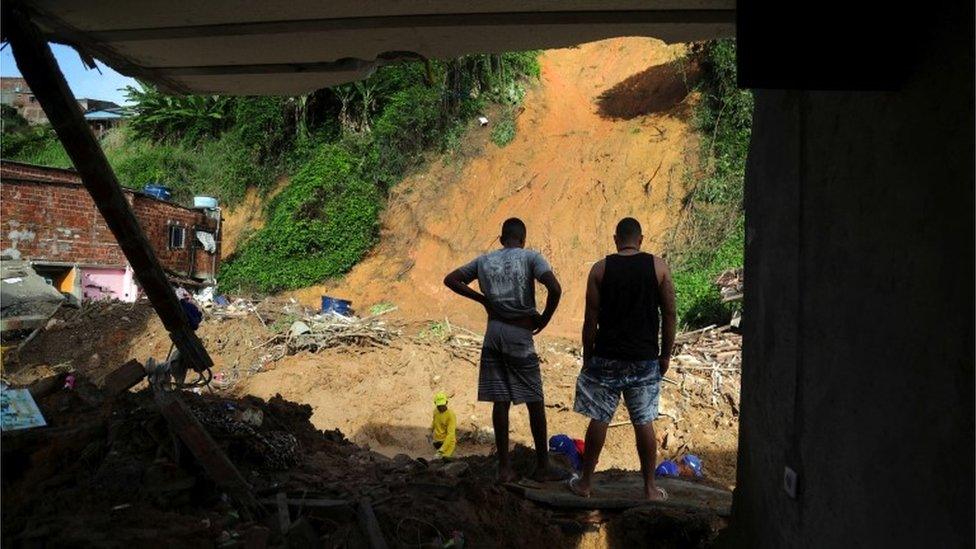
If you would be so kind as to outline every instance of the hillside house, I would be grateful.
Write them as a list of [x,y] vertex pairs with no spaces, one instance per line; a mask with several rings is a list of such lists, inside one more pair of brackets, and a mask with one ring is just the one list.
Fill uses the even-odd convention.
[[[115,238],[74,170],[52,168],[0,160],[0,249],[4,256],[29,260],[37,272],[48,279],[63,292],[70,293],[79,299],[113,298],[133,302],[140,294],[133,273]],[[175,282],[185,285],[201,285],[213,281],[220,262],[220,211],[189,208],[135,191],[125,190],[126,197],[163,267]]]

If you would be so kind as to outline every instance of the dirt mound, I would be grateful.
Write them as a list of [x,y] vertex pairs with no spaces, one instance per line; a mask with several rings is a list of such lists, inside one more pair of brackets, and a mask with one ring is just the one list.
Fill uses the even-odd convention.
[[501,149],[489,141],[490,128],[471,127],[458,154],[433,163],[394,187],[383,220],[380,244],[343,280],[293,293],[309,306],[315,306],[323,293],[351,299],[360,312],[379,302],[394,302],[403,317],[411,319],[449,319],[473,329],[482,329],[483,315],[479,307],[451,294],[441,283],[445,273],[495,246],[500,223],[511,215],[521,217],[528,225],[528,246],[541,250],[550,260],[564,287],[563,303],[546,333],[575,339],[582,321],[585,277],[593,261],[611,251],[613,224],[622,216],[633,215],[644,224],[646,248],[660,254],[666,233],[677,221],[686,194],[685,167],[693,162],[698,139],[688,122],[690,108],[686,85],[673,61],[686,51],[683,45],[670,46],[651,38],[621,38],[545,52],[541,57],[541,82],[528,92],[517,120],[517,134],[513,142]]
[[[225,395],[243,397],[250,394],[267,400],[279,394],[289,400],[310,405],[312,425],[323,430],[341,429],[352,441],[390,457],[403,452],[414,457],[431,458],[434,452],[425,442],[430,423],[432,394],[446,390],[457,415],[460,440],[458,455],[486,455],[493,449],[490,408],[476,399],[479,336],[449,323],[403,322],[384,315],[396,336],[374,345],[349,344],[308,352],[286,333],[291,323],[307,315],[299,305],[276,298],[239,308],[231,317],[208,312],[198,332],[215,363],[213,389]],[[733,334],[711,330],[680,336],[672,369],[662,387],[659,419],[655,423],[659,441],[659,459],[670,459],[692,451],[703,458],[707,475],[727,487],[735,483],[741,338]],[[165,358],[171,344],[165,330],[146,302],[135,304],[91,303],[86,310],[62,312],[65,321],[39,335],[22,353],[20,365],[7,370],[7,380],[24,384],[55,372],[77,370],[95,381],[129,359]],[[572,342],[544,337],[537,341],[546,393],[549,432],[583,438],[587,419],[572,411],[575,383],[580,366],[579,350]],[[631,430],[626,424],[626,411],[622,406],[609,433],[599,468],[639,469]],[[532,440],[524,407],[512,408],[512,442],[530,445]],[[120,332],[130,339],[118,342]]]
[[[280,493],[300,501],[327,499],[350,503],[321,509],[312,502],[290,515],[294,525],[304,520],[300,534],[326,546],[358,547],[367,545],[355,512],[356,502],[369,498],[386,540],[431,542],[440,534],[442,544],[458,531],[475,546],[570,545],[569,540],[548,522],[547,513],[486,480],[487,468],[478,463],[451,471],[407,458],[392,460],[349,443],[339,432],[316,431],[308,421],[311,409],[276,397],[266,402],[257,398],[229,399],[184,394],[185,401],[261,498],[273,498],[263,514],[248,520],[228,500],[169,431],[148,390],[99,404],[91,399],[95,392],[82,379],[74,390],[57,392],[37,402],[49,423],[48,429],[5,434],[3,448],[3,545],[42,545],[54,542],[61,546],[96,547],[161,546],[175,544],[182,546],[283,546],[285,541],[273,496]],[[260,411],[260,425],[239,420],[241,410]]]

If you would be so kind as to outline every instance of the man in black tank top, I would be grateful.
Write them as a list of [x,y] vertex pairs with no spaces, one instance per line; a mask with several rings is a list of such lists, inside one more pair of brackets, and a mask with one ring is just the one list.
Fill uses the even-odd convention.
[[[657,417],[660,381],[669,366],[676,328],[675,295],[668,265],[660,258],[640,251],[642,237],[640,224],[634,218],[625,218],[618,223],[614,237],[617,253],[595,263],[588,277],[585,316],[582,336],[584,365],[577,381],[574,410],[591,419],[586,435],[582,477],[569,483],[573,493],[586,497],[590,494],[592,478],[609,426],[622,394],[634,427],[647,500],[665,500],[668,493],[654,485],[656,442],[652,421]],[[661,329],[661,345],[657,344]]]

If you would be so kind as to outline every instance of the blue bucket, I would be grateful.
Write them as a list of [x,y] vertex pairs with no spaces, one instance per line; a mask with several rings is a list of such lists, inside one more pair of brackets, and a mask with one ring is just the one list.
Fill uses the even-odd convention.
[[172,194],[169,188],[158,184],[148,184],[144,187],[143,192],[148,195],[161,200],[168,201],[172,198]]
[[350,313],[350,309],[351,301],[331,297],[323,295],[321,299],[321,312],[322,314],[333,312],[341,315],[348,316]]

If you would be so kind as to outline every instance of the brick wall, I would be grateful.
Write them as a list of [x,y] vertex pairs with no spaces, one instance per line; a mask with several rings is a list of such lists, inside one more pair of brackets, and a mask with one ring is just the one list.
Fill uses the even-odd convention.
[[[127,261],[75,171],[55,169],[3,161],[0,165],[0,250],[16,249],[23,258],[32,260],[118,267],[124,266]],[[127,190],[126,195],[148,239],[164,268],[185,276],[208,279],[213,273],[212,263],[214,256],[201,249],[195,237],[194,227],[215,231],[216,222],[201,211],[186,208]],[[186,227],[185,243],[183,249],[170,249],[169,244],[169,225]],[[219,245],[217,255],[219,267]]]

